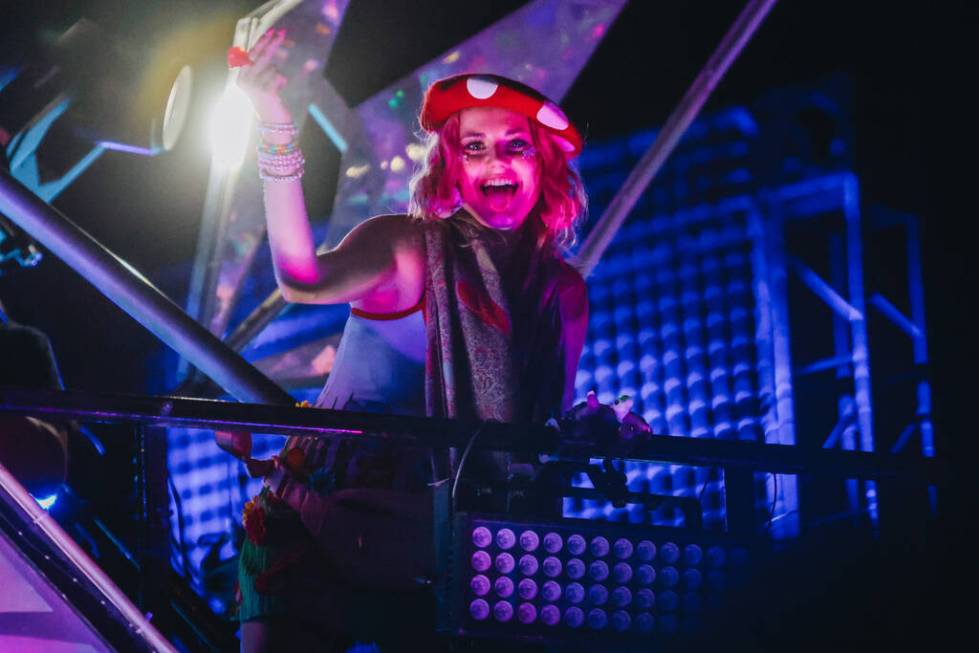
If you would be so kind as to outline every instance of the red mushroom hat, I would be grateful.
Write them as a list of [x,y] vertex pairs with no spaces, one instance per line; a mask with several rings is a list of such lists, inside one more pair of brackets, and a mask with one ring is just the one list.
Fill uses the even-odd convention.
[[577,156],[582,149],[583,141],[580,133],[556,104],[534,89],[524,84],[501,76],[485,74],[460,74],[436,81],[426,91],[420,115],[420,124],[423,129],[430,132],[436,132],[450,116],[466,108],[481,107],[492,107],[508,109],[528,117],[546,130],[570,159]]

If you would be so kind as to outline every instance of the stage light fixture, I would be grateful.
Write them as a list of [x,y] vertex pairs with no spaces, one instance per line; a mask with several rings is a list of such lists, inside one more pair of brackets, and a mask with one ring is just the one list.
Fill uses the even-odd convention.
[[147,156],[154,156],[174,148],[183,130],[189,112],[193,78],[191,68],[173,59],[155,55],[153,49],[129,45],[84,18],[75,23],[50,46],[28,56],[23,65],[12,68],[0,90],[0,129],[11,137],[6,149],[11,174],[47,201],[52,201],[107,150]]
[[236,170],[242,163],[250,140],[253,111],[248,97],[232,82],[228,82],[211,112],[209,124],[209,135],[213,162],[221,169],[227,171]]
[[697,624],[705,605],[717,602],[729,576],[744,568],[747,559],[743,544],[727,535],[651,527],[635,527],[578,520],[541,524],[494,517],[459,515],[456,529],[462,549],[459,560],[471,562],[466,569],[457,569],[459,581],[450,580],[451,591],[459,600],[460,621],[442,623],[452,632],[521,638],[570,635],[574,633],[605,633],[613,637],[632,638],[671,632]]

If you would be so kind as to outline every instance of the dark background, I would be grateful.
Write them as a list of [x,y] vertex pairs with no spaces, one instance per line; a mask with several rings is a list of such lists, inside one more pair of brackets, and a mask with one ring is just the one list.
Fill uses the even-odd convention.
[[[975,389],[972,325],[967,318],[974,294],[969,193],[974,168],[971,135],[975,121],[964,103],[975,75],[959,70],[971,55],[968,42],[977,11],[966,2],[946,2],[937,7],[899,3],[785,0],[778,4],[703,110],[752,102],[769,89],[809,85],[841,72],[853,81],[856,160],[864,201],[919,215],[922,222],[928,327],[939,452],[964,465],[972,449],[973,421],[966,405]],[[0,62],[21,63],[38,44],[52,40],[81,16],[92,19],[138,48],[176,47],[196,69],[193,113],[176,150],[154,160],[112,153],[103,156],[55,202],[61,210],[158,284],[180,304],[184,301],[207,179],[206,115],[224,79],[224,56],[236,19],[258,4],[239,0],[95,1],[6,2],[0,35]],[[563,104],[591,140],[661,125],[744,3],[725,0],[634,2],[626,7]],[[67,388],[112,392],[146,392],[162,365],[156,340],[52,256],[35,271],[0,279],[0,293],[14,318],[41,328],[52,337]],[[483,3],[430,0],[352,0],[325,74],[353,106],[524,3],[511,0]]]

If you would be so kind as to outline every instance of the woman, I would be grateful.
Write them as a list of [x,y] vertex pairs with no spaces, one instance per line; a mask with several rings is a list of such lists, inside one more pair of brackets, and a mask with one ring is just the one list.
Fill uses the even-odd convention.
[[[286,81],[272,66],[285,38],[282,31],[265,34],[251,51],[237,83],[250,97],[260,120],[259,168],[263,179],[268,233],[278,285],[288,302],[350,304],[352,309],[330,377],[316,404],[320,407],[513,422],[543,421],[571,407],[574,376],[587,328],[587,298],[583,279],[560,256],[586,206],[582,184],[570,161],[581,150],[581,137],[556,106],[531,88],[495,75],[461,75],[436,82],[427,92],[419,120],[429,139],[424,168],[413,178],[410,214],[378,216],[356,226],[335,249],[317,256],[300,183],[303,162],[291,116],[278,93]],[[414,648],[432,630],[430,596],[406,579],[421,569],[416,550],[430,540],[430,505],[425,488],[439,476],[426,454],[357,442],[293,438],[276,461],[251,461],[248,434],[219,434],[219,444],[247,461],[252,472],[266,477],[266,488],[246,509],[240,581],[243,650],[252,651],[321,646],[330,637],[340,646],[345,636],[385,640]],[[473,473],[506,476],[519,468],[506,458],[473,460]]]

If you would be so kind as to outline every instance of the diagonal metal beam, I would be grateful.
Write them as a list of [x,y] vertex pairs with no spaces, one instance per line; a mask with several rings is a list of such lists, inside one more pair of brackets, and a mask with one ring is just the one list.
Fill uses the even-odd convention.
[[650,183],[662,167],[719,82],[752,37],[777,0],[750,0],[733,24],[669,117],[653,143],[634,168],[602,216],[589,233],[576,258],[576,267],[586,276],[594,269],[628,215]]
[[288,394],[190,317],[130,265],[106,248],[53,207],[44,202],[5,171],[0,170],[0,212],[23,229],[82,276],[113,302],[239,400],[262,403],[292,404],[293,400]]

